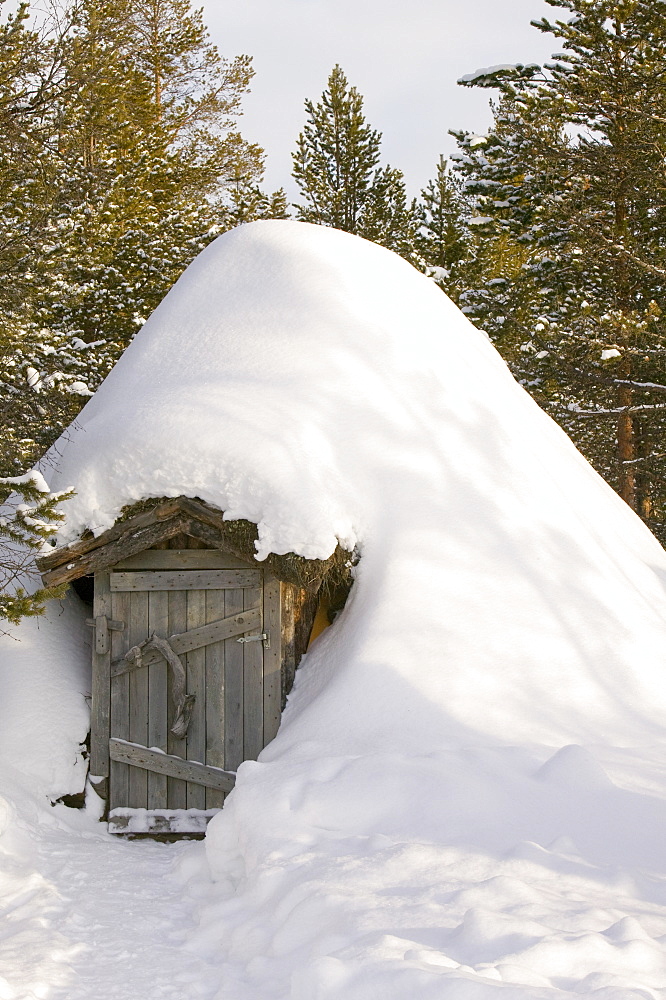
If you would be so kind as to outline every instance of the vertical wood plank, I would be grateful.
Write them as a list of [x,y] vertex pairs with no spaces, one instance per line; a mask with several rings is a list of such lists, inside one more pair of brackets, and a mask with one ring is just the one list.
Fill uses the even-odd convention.
[[[205,675],[206,653],[203,647],[191,651],[186,655],[187,692],[195,697],[193,709],[187,735],[187,759],[205,763],[206,747],[206,694]],[[206,624],[206,592],[201,590],[187,591],[187,631],[193,630]],[[193,783],[187,783],[187,808],[205,809],[205,787]]]
[[[225,769],[224,744],[224,642],[210,643],[205,649],[206,665],[206,754],[205,763]],[[206,591],[206,624],[225,617],[224,591]],[[223,792],[206,787],[206,808],[221,808],[225,797]]]
[[[184,590],[168,593],[169,621],[169,635],[186,631],[187,625],[187,594]],[[187,790],[185,780],[168,777],[167,782],[167,793],[168,809],[183,809],[187,807]],[[169,731],[167,743],[168,753],[186,758],[186,743],[184,739],[178,739]],[[171,677],[169,673],[167,686],[168,692],[168,711],[169,725],[173,721],[174,713],[174,706]]]
[[[104,655],[96,653],[93,632],[92,655],[92,694],[91,717],[91,748],[90,775],[108,778],[110,761],[108,745],[110,734],[110,672],[111,652],[110,647]],[[110,589],[108,572],[95,574],[93,616],[105,615],[108,619],[112,618]]]
[[[129,741],[129,675],[125,674],[111,678],[110,736]],[[122,658],[129,649],[130,594],[112,594],[112,618],[126,623],[127,627],[122,631],[111,631],[111,660]],[[129,765],[116,761],[110,761],[110,772],[109,808],[111,809],[129,806]]]
[[[245,644],[238,643],[235,638],[224,640],[225,674],[224,697],[225,741],[225,769],[235,771],[243,760],[243,654]],[[243,590],[226,590],[225,595],[225,616],[230,616],[243,610]]]
[[[147,668],[149,685],[148,702],[148,746],[168,751],[168,743],[167,665],[162,661],[151,665]],[[163,639],[169,636],[168,606],[168,592],[150,592],[149,597],[149,635],[155,633]],[[148,809],[167,809],[167,776],[148,771]]]
[[266,575],[264,586],[264,630],[270,633],[270,648],[264,650],[264,680],[263,684],[264,722],[263,742],[264,746],[274,738],[279,728],[281,714],[283,690],[282,661],[281,584],[276,578]]
[[[256,759],[264,745],[263,740],[264,731],[263,718],[263,662],[264,650],[263,643],[259,641],[242,644],[244,652],[243,677],[243,759]],[[262,587],[243,590],[245,611],[262,606]],[[263,632],[263,625],[256,631]]]
[[[148,738],[148,708],[149,680],[147,667],[130,672],[129,678],[129,741],[146,746]],[[131,593],[130,602],[129,641],[130,648],[148,638],[148,594],[143,592]],[[129,767],[129,806],[133,808],[147,808],[147,772],[140,768]]]
[[281,650],[283,697],[291,690],[295,674],[296,664],[296,636],[295,632],[297,608],[297,588],[289,583],[281,582],[280,586],[281,602]]

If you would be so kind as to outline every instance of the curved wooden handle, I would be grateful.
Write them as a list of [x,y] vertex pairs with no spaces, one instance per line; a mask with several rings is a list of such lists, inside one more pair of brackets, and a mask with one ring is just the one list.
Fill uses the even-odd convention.
[[180,659],[167,640],[160,637],[153,633],[150,637],[128,651],[125,660],[134,660],[137,667],[141,665],[143,653],[153,649],[163,656],[171,670],[173,699],[175,707],[175,715],[169,731],[178,739],[183,739],[187,733],[195,701],[195,696],[186,693],[186,676],[185,669]]

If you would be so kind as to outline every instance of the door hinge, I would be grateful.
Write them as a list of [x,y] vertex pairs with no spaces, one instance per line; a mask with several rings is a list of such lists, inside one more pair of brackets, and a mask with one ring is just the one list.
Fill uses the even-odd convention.
[[244,643],[256,641],[262,641],[265,649],[270,648],[270,632],[264,632],[258,635],[246,636],[238,638],[236,641],[240,643]]
[[107,619],[104,615],[91,619],[86,619],[86,624],[95,628],[95,650],[98,655],[104,655],[110,650],[109,635],[109,630],[116,631],[123,631],[125,628],[125,623],[121,621],[111,620]]

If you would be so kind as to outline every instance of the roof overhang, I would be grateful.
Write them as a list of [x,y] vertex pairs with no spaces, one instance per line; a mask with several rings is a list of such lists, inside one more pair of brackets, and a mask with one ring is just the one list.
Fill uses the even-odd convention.
[[[89,531],[76,541],[39,557],[36,562],[45,585],[51,587],[72,582],[78,578],[104,570],[127,558],[181,534],[198,539],[208,547],[227,551],[250,563],[254,562],[255,542],[258,536],[256,524],[242,520],[224,520],[224,512],[197,499],[182,496],[172,499],[155,499],[149,508],[136,513],[130,512],[102,534],[94,536]],[[328,560],[307,560],[290,552],[286,556],[269,555],[263,564],[275,577],[315,593],[333,565],[339,566],[346,553],[339,547]]]

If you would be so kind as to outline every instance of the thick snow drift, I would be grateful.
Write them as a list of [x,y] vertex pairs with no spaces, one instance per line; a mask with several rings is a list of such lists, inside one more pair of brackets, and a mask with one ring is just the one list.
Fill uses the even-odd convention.
[[311,658],[289,725],[274,752],[301,751],[309,740],[350,753],[394,749],[420,750],[489,742],[645,741],[660,733],[666,713],[665,554],[648,532],[578,454],[566,437],[515,383],[496,351],[432,283],[391,252],[337,231],[291,222],[259,222],[220,237],[186,271],[52,454],[56,474],[44,468],[52,489],[74,486],[78,495],[68,505],[67,539],[89,526],[98,531],[110,526],[122,505],[150,495],[196,495],[260,526],[260,557],[271,551],[326,557],[339,541],[362,552],[357,587],[343,619]]
[[[122,505],[148,496],[193,494],[260,525],[260,550],[326,557],[338,540],[361,553],[349,605],[304,659],[278,735],[257,761],[241,765],[236,790],[209,828],[206,853],[218,884],[211,886],[198,854],[183,869],[200,909],[200,927],[190,933],[186,952],[221,970],[217,985],[209,976],[195,993],[220,1000],[480,1000],[643,999],[665,997],[666,881],[664,743],[666,708],[666,555],[650,534],[515,382],[490,344],[427,279],[389,252],[343,233],[291,222],[261,222],[222,236],[186,271],[42,468],[52,489],[76,487],[62,540],[110,526]],[[129,979],[122,997],[137,995]]]
[[0,778],[16,771],[23,783],[44,800],[82,791],[85,781],[85,763],[81,753],[89,727],[89,711],[91,659],[91,630],[85,627],[83,605],[72,591],[64,601],[49,601],[44,617],[24,620],[20,628],[11,627],[8,632],[0,631]]

